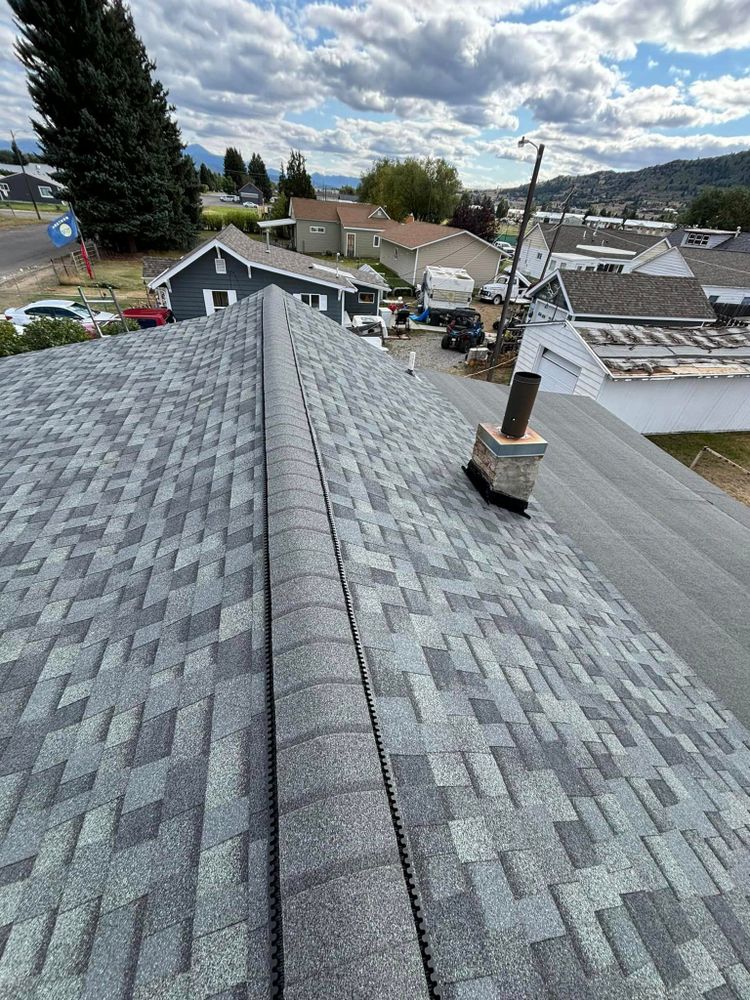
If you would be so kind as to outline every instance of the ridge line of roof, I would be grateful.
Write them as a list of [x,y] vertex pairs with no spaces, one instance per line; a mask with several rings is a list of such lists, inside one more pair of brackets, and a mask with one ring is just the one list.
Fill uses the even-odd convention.
[[[285,978],[289,986],[313,980],[321,995],[334,994],[334,978],[341,971],[331,958],[341,952],[355,916],[362,906],[362,883],[371,877],[373,854],[381,860],[376,875],[383,905],[371,898],[367,932],[358,943],[356,961],[347,963],[347,973],[357,979],[358,965],[385,946],[407,949],[409,960],[404,963],[403,995],[414,995],[405,978],[423,963],[368,705],[350,619],[344,607],[345,591],[326,503],[327,489],[300,380],[285,294],[271,286],[263,291],[262,330],[266,449],[271,458],[267,468],[269,573],[272,581],[270,625],[271,669],[279,680],[276,688],[280,887],[283,904]],[[326,912],[325,932],[313,937],[306,928],[314,912]],[[343,639],[335,658],[326,651],[325,643]],[[335,589],[340,605],[332,608],[325,596]],[[352,761],[360,774],[353,789],[349,777]],[[291,694],[285,687],[293,676],[297,689]],[[309,739],[317,740],[317,753],[311,754]],[[422,997],[429,998],[426,978]],[[309,641],[305,649],[298,648],[301,640]],[[299,687],[303,675],[310,683]]]

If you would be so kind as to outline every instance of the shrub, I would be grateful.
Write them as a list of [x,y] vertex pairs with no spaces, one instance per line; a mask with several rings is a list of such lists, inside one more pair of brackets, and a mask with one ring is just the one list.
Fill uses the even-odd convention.
[[202,228],[211,231],[218,231],[230,224],[247,233],[255,233],[259,231],[258,222],[258,215],[254,210],[241,207],[212,208],[202,210]]
[[14,325],[9,321],[2,319],[0,322],[0,357],[4,357],[13,355],[27,351],[28,349],[22,336],[16,333]]
[[118,319],[114,321],[107,322],[106,324],[100,324],[102,332],[105,336],[114,336],[139,330],[140,326],[136,320],[128,317],[124,317],[124,324]]
[[25,327],[23,337],[27,350],[38,350],[90,340],[90,335],[80,322],[70,319],[42,318],[34,321]]

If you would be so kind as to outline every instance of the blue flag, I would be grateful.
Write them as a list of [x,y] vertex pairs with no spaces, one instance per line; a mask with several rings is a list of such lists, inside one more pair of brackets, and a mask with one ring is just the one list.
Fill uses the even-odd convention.
[[47,230],[49,237],[55,246],[61,247],[78,238],[79,234],[76,220],[73,212],[69,212],[55,220],[48,226]]

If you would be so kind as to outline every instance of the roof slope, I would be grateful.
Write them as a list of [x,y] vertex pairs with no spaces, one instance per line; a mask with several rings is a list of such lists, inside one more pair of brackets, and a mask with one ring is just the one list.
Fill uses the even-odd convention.
[[[617,250],[631,251],[636,255],[664,238],[664,234],[640,234],[629,231],[604,228],[596,229],[591,226],[562,224],[555,246],[555,253],[585,253],[586,246],[609,246]],[[540,227],[548,245],[550,245],[557,226],[540,223]]]
[[[230,223],[217,234],[205,241],[178,261],[171,262],[173,267],[184,266],[186,261],[199,257],[203,251],[217,241],[232,251],[249,264],[254,264],[334,285],[351,291],[355,288],[343,269],[338,274],[335,269],[322,267],[319,260],[275,245],[252,239]],[[172,270],[171,266],[158,275],[159,280],[150,280],[153,287],[165,282]]]
[[467,231],[458,228],[424,222],[409,222],[395,225],[386,232],[383,239],[409,249],[414,249],[448,237],[462,234]]
[[718,255],[715,249],[688,247],[680,247],[680,252],[688,263],[696,278],[704,285],[711,285],[723,287],[747,287],[750,283],[750,253],[725,251]]
[[714,249],[724,252],[735,252],[750,253],[750,232],[741,232],[730,237],[725,241],[717,245]]
[[655,276],[637,272],[617,273],[577,270],[566,270],[556,275],[564,286],[574,313],[580,315],[646,318],[715,320],[715,315],[697,279],[666,276]]
[[[215,316],[159,330],[7,359],[0,366],[0,515],[4,520],[2,579],[5,809],[2,813],[5,943],[0,976],[9,996],[39,988],[56,997],[269,996],[268,905],[281,902],[287,997],[398,1000],[428,996],[424,952],[407,893],[405,850],[411,855],[437,974],[446,998],[693,996],[741,983],[750,924],[747,900],[750,737],[616,590],[568,545],[539,508],[530,521],[485,506],[463,475],[474,434],[437,393],[302,303],[269,289]],[[265,683],[272,678],[273,757],[266,756]],[[266,766],[276,761],[278,823],[266,795]],[[278,840],[278,884],[268,880],[267,842]],[[405,448],[403,413],[412,417]]]

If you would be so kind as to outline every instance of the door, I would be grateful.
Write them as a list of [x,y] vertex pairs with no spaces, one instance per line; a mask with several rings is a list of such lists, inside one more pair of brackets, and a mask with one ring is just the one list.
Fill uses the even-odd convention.
[[346,257],[354,257],[356,254],[356,233],[348,232],[346,236]]
[[541,391],[569,394],[574,393],[578,378],[582,369],[560,355],[544,348],[537,370],[542,379],[539,387]]

